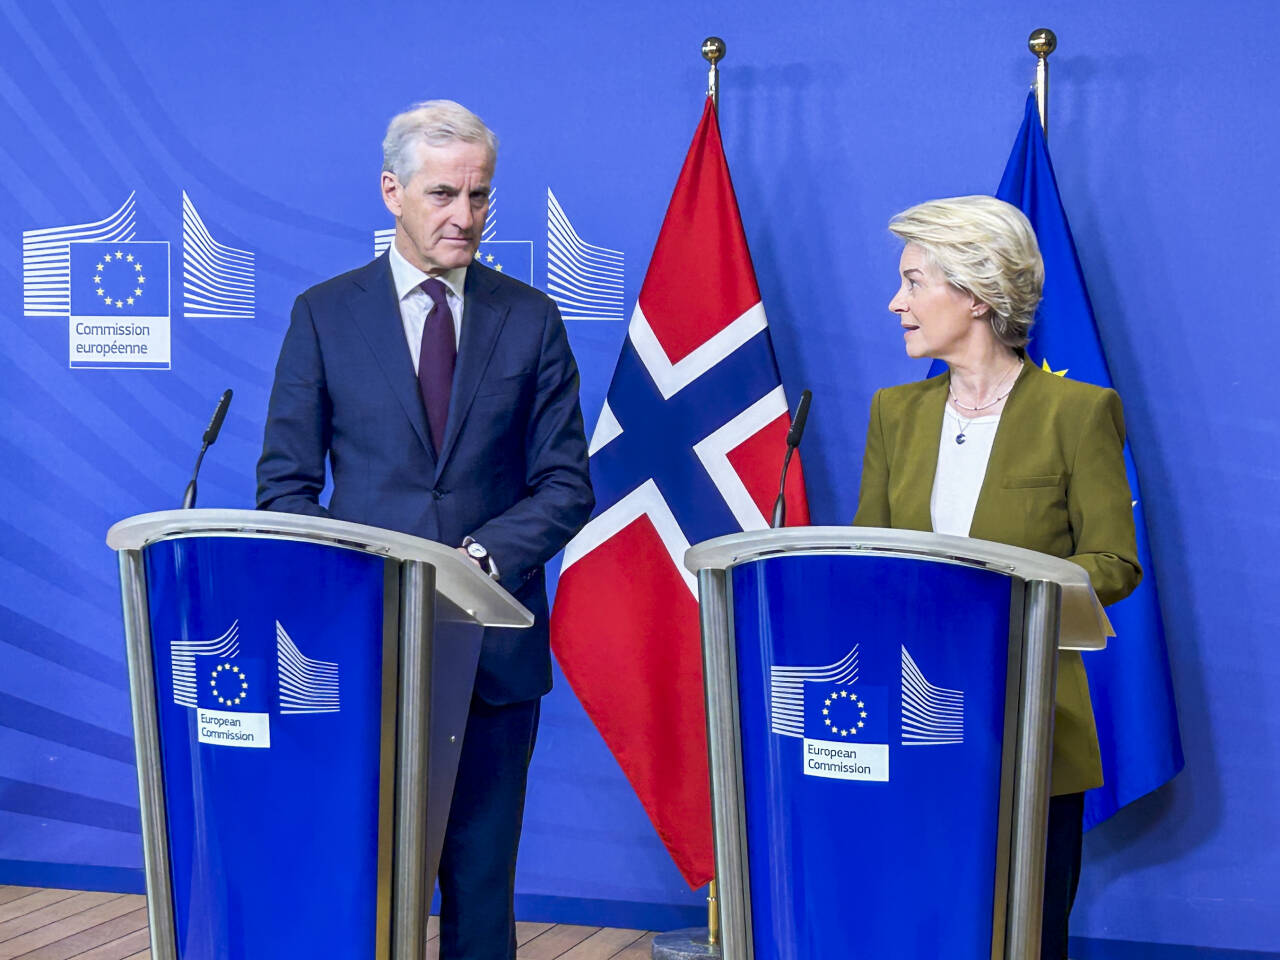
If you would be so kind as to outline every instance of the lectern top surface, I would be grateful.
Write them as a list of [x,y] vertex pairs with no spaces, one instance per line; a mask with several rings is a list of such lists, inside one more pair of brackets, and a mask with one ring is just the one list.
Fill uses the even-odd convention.
[[187,509],[137,515],[114,524],[107,533],[107,545],[115,550],[138,550],[158,541],[196,537],[236,537],[299,540],[356,550],[398,560],[420,561],[431,564],[436,570],[436,591],[482,625],[523,628],[532,625],[533,614],[453,548],[428,540],[367,525],[305,515],[268,511],[224,509]]
[[1067,560],[1000,543],[920,531],[846,526],[816,526],[750,531],[717,538],[694,545],[685,554],[685,566],[695,573],[704,569],[726,570],[740,564],[787,554],[840,554],[894,556],[979,567],[1027,581],[1048,581],[1062,586],[1060,648],[1085,650],[1102,649],[1114,632],[1083,568]]

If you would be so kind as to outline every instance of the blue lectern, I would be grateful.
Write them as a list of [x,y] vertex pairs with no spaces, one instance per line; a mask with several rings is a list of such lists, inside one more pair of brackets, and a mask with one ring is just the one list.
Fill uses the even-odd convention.
[[911,531],[810,527],[737,534],[696,545],[685,558],[699,580],[722,952],[726,960],[861,960],[1031,960],[1038,957],[1057,648],[1099,649],[1111,630],[1083,569],[1064,560],[995,543]]
[[137,516],[112,526],[107,541],[119,556],[137,758],[152,952],[154,960],[275,960],[309,957],[421,960],[426,925],[484,626],[528,627],[533,616],[459,553],[439,544],[367,526],[299,515],[237,510],[184,510]]

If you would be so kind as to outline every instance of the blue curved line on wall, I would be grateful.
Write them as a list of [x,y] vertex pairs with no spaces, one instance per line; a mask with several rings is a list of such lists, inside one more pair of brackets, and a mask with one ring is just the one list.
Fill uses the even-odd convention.
[[[176,163],[222,196],[258,213],[292,226],[302,225],[318,233],[360,244],[364,241],[364,231],[318,216],[303,209],[295,208],[240,182],[209,162],[204,152],[191,143],[168,115],[138,67],[128,55],[129,43],[118,34],[101,5],[86,1],[77,5],[76,12],[67,7],[52,10],[61,17],[65,33],[55,41],[72,55],[107,73],[116,89],[131,92],[120,100],[112,100],[98,96],[101,85],[87,84],[91,106],[126,129],[136,128],[140,117],[149,123],[151,136],[164,146]],[[78,18],[76,24],[68,23],[66,17],[75,17],[78,11],[81,19],[93,19],[93,32],[101,41],[100,46],[112,50],[115,57],[111,63],[104,62],[80,40],[90,31]],[[166,185],[179,197],[179,186],[170,182]],[[146,150],[146,144],[136,143],[135,148]]]
[[133,834],[141,834],[139,807],[113,802],[15,780],[0,776],[0,810]]
[[127,673],[122,659],[104,654],[41,624],[5,606],[0,607],[0,642],[35,655],[83,676],[126,693],[128,689]]
[[[0,726],[28,733],[51,743],[67,746],[108,759],[131,765],[135,763],[135,752],[132,738],[6,693],[0,693]],[[25,782],[10,780],[10,783]]]

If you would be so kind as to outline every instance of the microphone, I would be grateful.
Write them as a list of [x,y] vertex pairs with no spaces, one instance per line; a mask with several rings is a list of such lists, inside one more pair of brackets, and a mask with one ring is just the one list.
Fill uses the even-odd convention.
[[787,437],[787,447],[782,467],[779,490],[773,509],[771,528],[782,528],[785,524],[786,507],[785,498],[785,488],[787,473],[792,456],[800,444],[805,428],[812,397],[811,391],[806,389],[802,391]]
[[203,443],[197,458],[191,479],[185,490],[182,503],[182,509],[188,509],[194,507],[197,493],[197,477],[205,452],[216,440],[219,434],[232,398],[233,392],[230,388],[222,394],[208,426],[203,435]]

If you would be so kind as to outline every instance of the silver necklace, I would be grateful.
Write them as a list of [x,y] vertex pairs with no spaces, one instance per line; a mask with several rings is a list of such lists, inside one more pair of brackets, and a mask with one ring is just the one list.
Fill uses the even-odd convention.
[[967,430],[975,418],[971,416],[968,420],[964,420],[954,411],[949,411],[954,418],[959,427],[959,431],[955,438],[955,442],[959,445],[965,444],[967,438],[966,435]]
[[[948,388],[950,398],[957,408],[961,408],[976,413],[989,408],[1005,399],[1013,389],[1012,385],[1005,393],[984,404],[972,406],[959,401],[950,382]],[[1014,372],[1021,369],[1022,364],[1020,360],[1015,366],[1008,371],[997,384],[995,390],[998,391]]]

